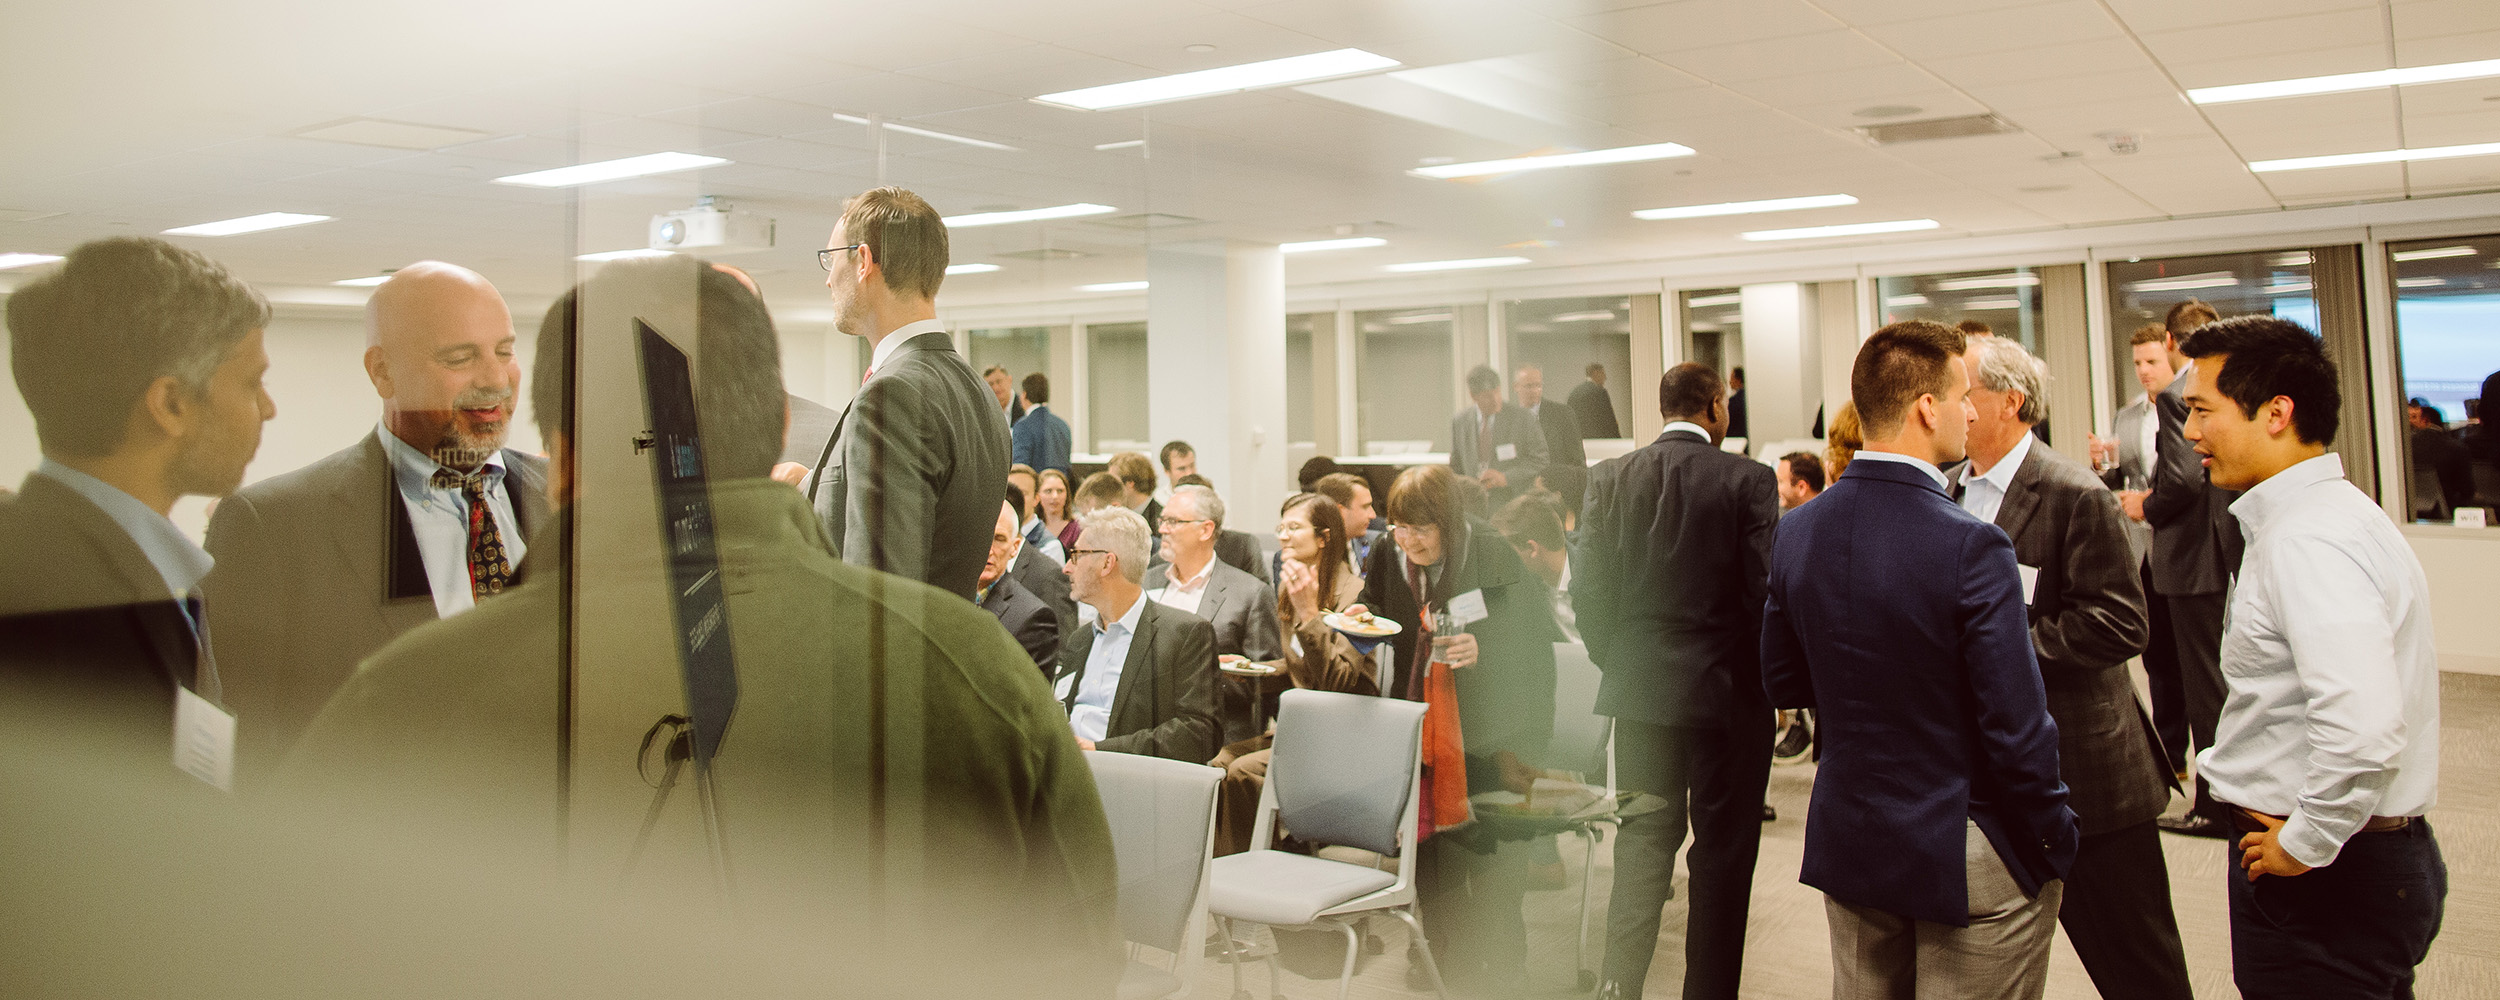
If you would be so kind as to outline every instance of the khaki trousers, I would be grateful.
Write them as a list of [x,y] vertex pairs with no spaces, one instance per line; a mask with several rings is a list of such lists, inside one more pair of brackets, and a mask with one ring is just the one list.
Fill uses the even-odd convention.
[[2063,884],[2054,880],[2044,884],[2036,898],[2025,895],[1976,823],[1966,823],[1966,874],[1970,926],[1954,927],[1826,898],[1827,916],[1832,943],[1834,1000],[2038,1000],[2043,994]]

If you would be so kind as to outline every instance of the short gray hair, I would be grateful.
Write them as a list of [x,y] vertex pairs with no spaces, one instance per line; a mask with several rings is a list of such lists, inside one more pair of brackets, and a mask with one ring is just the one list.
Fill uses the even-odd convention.
[[14,379],[34,420],[38,441],[47,452],[84,457],[108,455],[121,446],[131,417],[155,379],[171,376],[196,398],[232,349],[271,320],[271,308],[261,295],[222,266],[194,251],[152,238],[120,237],[90,241],[70,250],[59,267],[9,296],[6,308]]
[[1193,510],[1214,524],[1220,532],[1224,524],[1226,513],[1225,504],[1217,493],[1209,487],[1192,484],[1175,487],[1170,493],[1175,502],[1185,497],[1190,501]]
[[1150,533],[1142,516],[1124,507],[1110,505],[1077,517],[1081,532],[1079,541],[1088,547],[1102,549],[1117,559],[1121,573],[1132,584],[1141,583],[1147,567]]
[[2047,390],[2050,377],[2044,364],[2017,342],[2003,337],[1971,338],[1967,352],[1974,386],[1996,392],[2019,392],[2023,398],[2017,410],[2016,419],[2024,424],[2037,425],[2047,417]]

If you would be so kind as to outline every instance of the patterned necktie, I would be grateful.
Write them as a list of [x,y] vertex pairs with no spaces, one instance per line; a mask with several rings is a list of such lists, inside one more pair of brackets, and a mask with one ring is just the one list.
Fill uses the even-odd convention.
[[1491,418],[1480,414],[1477,447],[1477,466],[1479,470],[1490,467],[1494,461],[1495,450],[1490,440],[1491,430]]
[[1407,564],[1409,588],[1415,597],[1417,610],[1415,615],[1414,664],[1408,670],[1406,699],[1414,701],[1423,701],[1426,697],[1425,681],[1434,641],[1433,619],[1431,614],[1426,568],[1411,562]]
[[459,488],[467,504],[468,538],[466,554],[473,599],[481,600],[489,595],[500,593],[510,579],[510,572],[504,545],[499,528],[488,506],[485,493],[485,470],[466,474],[438,468],[432,476],[432,485],[441,489]]

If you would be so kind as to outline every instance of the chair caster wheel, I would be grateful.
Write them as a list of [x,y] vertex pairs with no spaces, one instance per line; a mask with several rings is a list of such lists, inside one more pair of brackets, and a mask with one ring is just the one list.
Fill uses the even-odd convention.
[[1594,992],[1599,985],[1596,975],[1590,970],[1582,969],[1577,972],[1577,992],[1588,993]]

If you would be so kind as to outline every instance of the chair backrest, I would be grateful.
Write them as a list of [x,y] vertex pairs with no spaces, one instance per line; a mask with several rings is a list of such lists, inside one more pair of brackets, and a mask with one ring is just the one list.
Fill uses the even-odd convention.
[[1268,780],[1282,822],[1296,837],[1315,843],[1348,846],[1392,856],[1399,852],[1400,827],[1412,794],[1425,704],[1399,699],[1297,689],[1282,693]]
[[1607,746],[1612,730],[1612,720],[1595,712],[1595,704],[1602,676],[1584,645],[1571,642],[1554,643],[1556,667],[1555,717],[1550,746],[1541,763],[1554,768],[1581,772],[1592,780],[1603,780],[1606,771]]
[[1096,751],[1087,753],[1112,834],[1119,882],[1118,913],[1125,939],[1165,951],[1182,952],[1196,944],[1189,938],[1205,905],[1217,790],[1224,774],[1223,770],[1182,761],[1133,754]]

